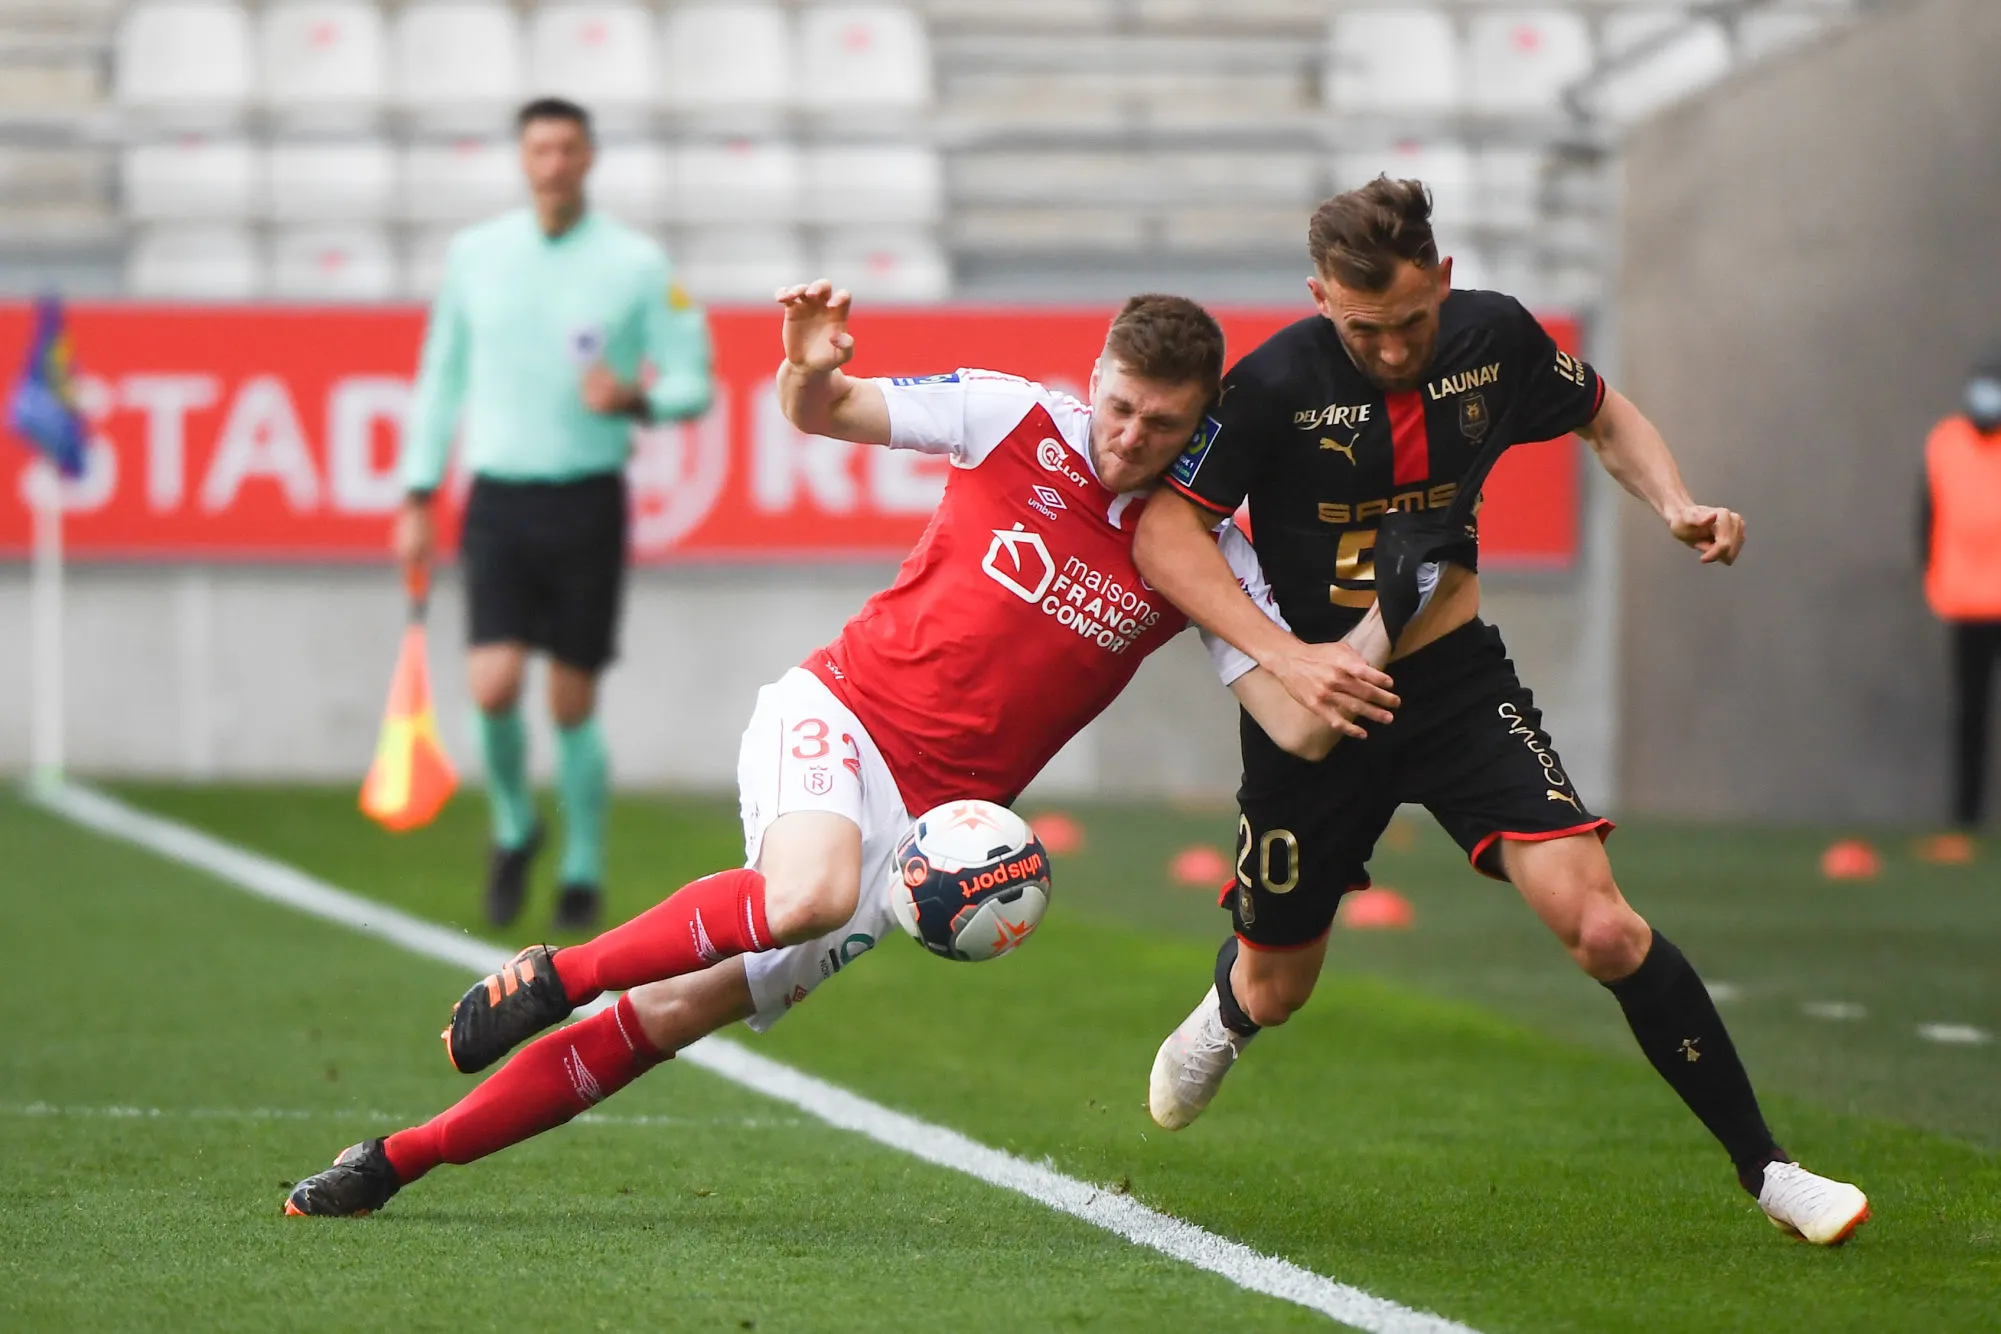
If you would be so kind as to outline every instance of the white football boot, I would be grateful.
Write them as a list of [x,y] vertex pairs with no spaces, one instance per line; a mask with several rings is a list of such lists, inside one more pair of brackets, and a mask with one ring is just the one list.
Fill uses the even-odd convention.
[[1213,1098],[1225,1076],[1251,1039],[1227,1029],[1221,1019],[1217,993],[1213,985],[1195,1009],[1160,1046],[1150,1075],[1149,1108],[1153,1120],[1164,1129],[1179,1130],[1198,1118]]
[[1840,1245],[1871,1215],[1866,1195],[1854,1185],[1818,1176],[1791,1162],[1776,1162],[1766,1166],[1757,1202],[1776,1227],[1815,1245]]

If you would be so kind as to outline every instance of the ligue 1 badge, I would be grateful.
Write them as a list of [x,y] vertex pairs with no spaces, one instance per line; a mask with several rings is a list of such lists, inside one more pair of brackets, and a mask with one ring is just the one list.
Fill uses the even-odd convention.
[[1465,395],[1460,401],[1459,424],[1463,435],[1474,444],[1480,443],[1490,428],[1490,418],[1483,394]]
[[585,326],[574,329],[569,336],[569,353],[574,363],[580,366],[589,366],[599,361],[604,355],[606,343],[605,335],[601,328],[594,326]]

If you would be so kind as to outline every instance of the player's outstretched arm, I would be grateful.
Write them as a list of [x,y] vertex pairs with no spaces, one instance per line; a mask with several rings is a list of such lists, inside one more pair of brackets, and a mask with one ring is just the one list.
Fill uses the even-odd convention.
[[880,388],[870,380],[850,377],[841,370],[853,356],[855,344],[846,327],[852,301],[849,293],[824,280],[779,290],[775,298],[784,309],[783,337],[785,358],[778,371],[777,383],[781,408],[788,420],[802,432],[855,442],[888,445],[892,439],[888,405]]
[[1294,699],[1342,735],[1366,736],[1357,719],[1387,723],[1399,701],[1390,691],[1391,679],[1345,643],[1307,645],[1265,616],[1245,593],[1211,533],[1216,517],[1165,488],[1149,498],[1135,534],[1134,556],[1141,573],[1199,626],[1237,648],[1274,677]]
[[[1286,752],[1309,761],[1322,760],[1340,741],[1343,735],[1292,697],[1274,675],[1257,667],[1230,683],[1229,689],[1271,740]],[[1372,606],[1366,618],[1341,641],[1357,652],[1373,667],[1383,667],[1391,655],[1391,644],[1378,607]]]
[[1675,538],[1697,551],[1703,563],[1734,564],[1747,537],[1743,517],[1731,510],[1697,504],[1689,494],[1662,434],[1629,399],[1609,387],[1597,417],[1578,432],[1592,447],[1604,469],[1628,491],[1651,506],[1665,521]]

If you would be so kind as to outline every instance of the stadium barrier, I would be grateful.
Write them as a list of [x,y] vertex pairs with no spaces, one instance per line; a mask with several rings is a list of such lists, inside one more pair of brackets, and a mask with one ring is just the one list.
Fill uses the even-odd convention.
[[[86,303],[69,312],[80,393],[94,432],[88,474],[66,494],[65,543],[73,559],[127,561],[386,561],[389,515],[402,493],[393,467],[424,326],[419,308],[184,307]],[[644,562],[897,560],[916,541],[945,484],[945,461],[800,435],[779,414],[771,377],[780,353],[775,311],[735,309],[712,311],[719,383],[715,409],[699,424],[637,432],[632,467],[635,557]],[[1101,343],[1108,311],[963,309],[871,310],[857,326],[859,374],[920,375],[976,365],[1015,372],[1076,392]],[[1579,540],[1580,469],[1577,445],[1562,441],[1512,450],[1491,478],[1482,515],[1484,559],[1493,567],[1565,568],[1576,559]],[[30,547],[29,452],[20,450],[0,470],[0,558],[24,558]],[[1231,347],[1241,354],[1301,310],[1234,311],[1223,316]],[[21,364],[31,325],[26,305],[0,305],[0,367]],[[450,543],[466,479],[453,477],[445,540]],[[1575,350],[1580,332],[1571,320],[1549,320],[1553,334]]]

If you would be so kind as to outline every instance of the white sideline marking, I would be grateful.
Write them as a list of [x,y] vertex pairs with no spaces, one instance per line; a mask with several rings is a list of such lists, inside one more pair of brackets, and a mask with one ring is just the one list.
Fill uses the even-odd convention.
[[1743,987],[1726,981],[1706,982],[1705,987],[1713,1003],[1724,1004],[1743,999]]
[[1802,1005],[1802,1010],[1807,1016],[1832,1021],[1855,1021],[1866,1017],[1866,1008],[1858,1003],[1839,1001],[1809,1002]]
[[[1380,1298],[1148,1208],[1132,1198],[986,1146],[946,1128],[903,1114],[722,1039],[709,1036],[679,1051],[677,1057],[823,1121],[937,1165],[1015,1192],[1252,1291],[1311,1309],[1368,1334],[1478,1334],[1468,1326]],[[147,814],[89,788],[71,785],[31,793],[31,800],[81,825],[198,869],[261,897],[396,944],[413,953],[465,967],[475,975],[494,971],[512,956],[503,947],[457,932],[336,888],[295,868],[161,817]]]
[[1920,1037],[1931,1042],[1952,1045],[1983,1045],[1991,1041],[1991,1035],[1982,1029],[1971,1025],[1947,1023],[1929,1023],[1920,1025],[1917,1030]]

